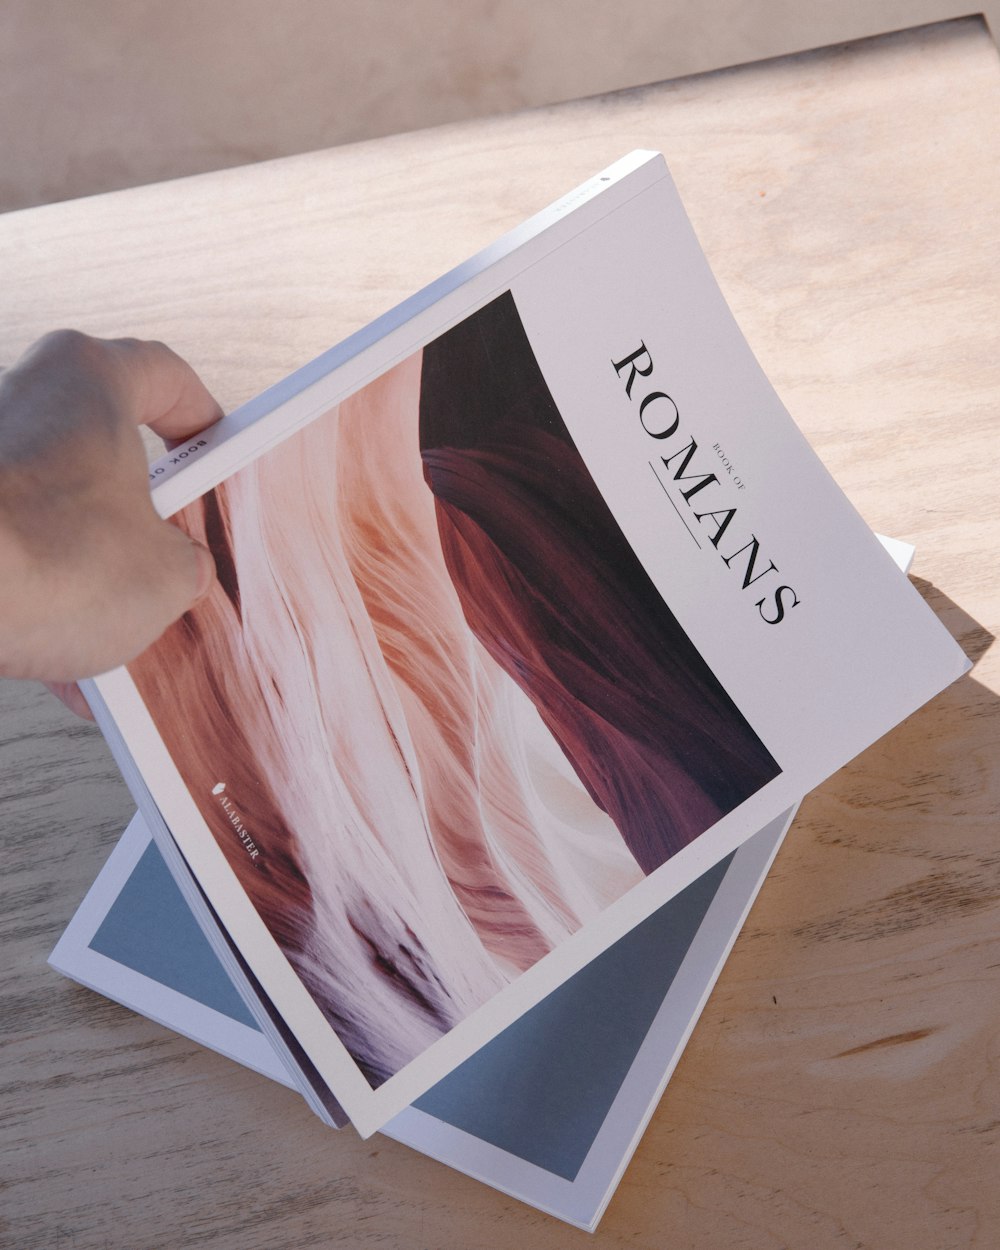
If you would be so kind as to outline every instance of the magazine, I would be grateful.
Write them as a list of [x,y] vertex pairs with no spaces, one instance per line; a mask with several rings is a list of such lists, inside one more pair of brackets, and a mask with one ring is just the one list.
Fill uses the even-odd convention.
[[151,471],[155,506],[215,553],[218,587],[131,665],[88,683],[87,694],[163,854],[218,954],[319,1115],[350,1120],[365,1137],[387,1123],[513,1022],[967,668],[967,660],[844,497],[781,406],[725,306],[660,156],[636,152],[588,184]]
[[[588,1232],[596,1228],[706,1002],[795,812],[790,811],[753,836],[731,858],[702,876],[384,1126],[384,1134]],[[49,962],[65,975],[285,1085],[296,1085],[213,952],[138,813],[133,819],[53,951]],[[883,536],[879,539],[902,569],[909,568],[914,548]]]

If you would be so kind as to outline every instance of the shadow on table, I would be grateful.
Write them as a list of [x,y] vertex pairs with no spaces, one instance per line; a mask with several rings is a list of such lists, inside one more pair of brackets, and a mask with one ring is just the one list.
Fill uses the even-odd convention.
[[995,640],[995,636],[932,583],[920,577],[911,576],[910,580],[927,603],[958,643],[975,667]]

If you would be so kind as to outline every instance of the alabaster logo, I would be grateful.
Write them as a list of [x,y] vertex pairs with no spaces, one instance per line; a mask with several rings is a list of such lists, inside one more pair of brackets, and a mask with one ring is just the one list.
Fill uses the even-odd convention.
[[229,822],[239,837],[242,844],[252,860],[257,861],[260,855],[260,851],[250,835],[240,814],[225,793],[226,787],[225,782],[219,782],[212,788],[212,795],[216,797]]

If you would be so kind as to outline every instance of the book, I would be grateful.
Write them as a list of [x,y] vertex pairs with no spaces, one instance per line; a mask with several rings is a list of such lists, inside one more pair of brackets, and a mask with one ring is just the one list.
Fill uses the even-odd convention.
[[[692,1032],[793,819],[794,807],[744,843],[738,851],[697,880],[476,1053],[383,1128],[382,1133],[543,1211],[589,1232],[597,1227]],[[64,975],[284,1085],[296,1087],[195,920],[143,820],[137,812],[58,942],[48,962]],[[879,537],[904,572],[914,557],[911,545]]]
[[[790,821],[791,812],[758,834],[624,937],[381,1129],[386,1135],[564,1221],[590,1231],[597,1226],[686,1043]],[[53,951],[49,963],[70,978],[280,1083],[295,1086],[199,927],[139,814],[133,819]]]
[[215,552],[219,586],[133,664],[88,683],[87,695],[166,861],[215,951],[303,1093],[323,1119],[373,1133],[969,666],[965,658],[833,482],[777,399],[725,306],[660,156],[636,152],[151,470],[154,504]]

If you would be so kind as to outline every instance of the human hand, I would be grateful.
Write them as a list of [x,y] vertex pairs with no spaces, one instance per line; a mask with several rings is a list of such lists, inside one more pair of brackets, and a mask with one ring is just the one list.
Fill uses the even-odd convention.
[[0,676],[41,679],[82,716],[91,714],[74,681],[109,670],[134,658],[211,588],[216,574],[210,553],[156,514],[149,496],[147,462],[138,426],[145,423],[167,441],[185,439],[215,421],[222,412],[189,365],[163,344],[130,339],[100,340],[72,331],[56,331],[39,340],[0,378]]

